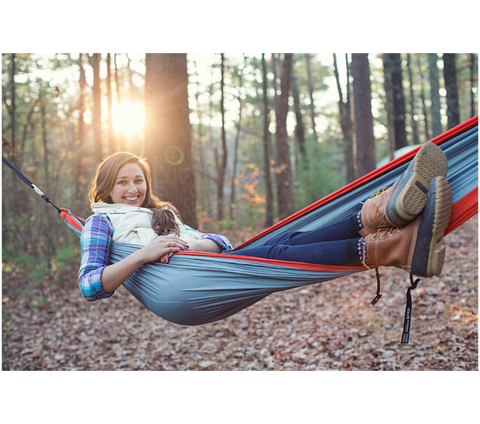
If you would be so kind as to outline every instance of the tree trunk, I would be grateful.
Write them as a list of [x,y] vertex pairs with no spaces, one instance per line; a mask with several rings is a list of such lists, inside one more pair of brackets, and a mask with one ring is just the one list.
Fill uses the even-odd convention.
[[222,149],[221,154],[218,155],[217,168],[217,220],[222,222],[224,211],[224,186],[227,163],[227,148],[226,141],[225,118],[225,97],[224,93],[225,79],[224,70],[225,66],[224,61],[224,54],[221,53],[221,101],[220,105],[221,113],[221,120],[222,124],[221,129]]
[[458,95],[456,71],[456,54],[451,54],[443,53],[444,71],[444,76],[446,93],[447,111],[447,129],[450,129],[460,124],[459,100]]
[[117,100],[117,104],[120,104],[121,99],[121,95],[119,79],[119,75],[117,63],[117,54],[114,54],[114,58],[115,76],[115,81]]
[[[116,96],[116,100],[117,106],[119,106],[121,102],[122,97],[121,96],[121,89],[118,66],[117,65],[117,54],[114,54],[115,76]],[[116,135],[117,150],[126,150],[125,136],[120,132],[120,133]]]
[[262,71],[263,103],[263,139],[264,161],[264,168],[266,184],[266,218],[265,225],[270,228],[273,224],[273,218],[274,214],[272,182],[270,168],[270,142],[269,119],[269,111],[267,89],[267,72],[264,53],[262,53]]
[[376,168],[375,145],[375,141],[373,131],[373,118],[371,110],[371,98],[370,75],[368,58],[368,54],[353,53],[352,58],[351,69],[353,80],[354,106],[356,127],[357,153],[357,178],[365,175]]
[[285,53],[281,81],[281,88],[280,93],[277,98],[276,107],[276,172],[277,192],[278,210],[279,218],[283,219],[294,213],[294,206],[293,185],[292,170],[290,160],[290,153],[289,149],[287,127],[286,123],[288,110],[288,100],[291,82],[292,62],[293,53]]
[[44,172],[45,172],[44,183],[45,191],[50,194],[50,179],[48,163],[48,159],[49,151],[48,153],[47,134],[47,130],[46,126],[47,120],[45,106],[45,100],[42,93],[40,93],[41,98],[40,101],[41,126],[42,142],[43,150]]
[[243,106],[242,98],[243,76],[243,71],[245,67],[245,56],[244,58],[244,63],[243,67],[238,69],[238,78],[239,80],[238,95],[237,99],[239,104],[239,108],[238,123],[236,124],[237,130],[234,147],[234,152],[233,167],[231,185],[231,192],[229,210],[229,216],[232,221],[234,217],[235,201],[235,195],[236,177],[238,157],[238,149],[241,131],[242,110]]
[[302,114],[301,111],[301,106],[298,87],[296,81],[295,74],[292,70],[292,93],[294,101],[294,107],[296,119],[296,124],[295,135],[299,150],[305,166],[308,166],[308,158],[306,157],[305,140],[305,133]]
[[475,115],[475,97],[476,99],[475,90],[475,54],[471,53],[470,56],[470,76],[471,98],[471,108],[470,117],[476,116]]
[[83,145],[85,141],[85,122],[84,118],[85,108],[85,93],[87,85],[86,79],[85,70],[83,66],[83,61],[84,53],[80,53],[77,63],[79,67],[80,77],[79,81],[80,89],[78,100],[78,104],[77,109],[79,110],[78,131],[78,138],[80,145]]
[[314,99],[313,95],[314,91],[312,74],[311,69],[311,58],[310,54],[305,54],[306,63],[307,67],[307,72],[308,86],[310,101],[310,110],[312,125],[312,129],[314,136],[315,141],[319,140],[318,139],[315,122],[315,114]]
[[[8,212],[7,208],[8,204],[7,193],[7,178],[5,178],[5,170],[6,166],[0,165],[0,245],[7,245],[7,222]],[[5,157],[10,160],[11,159],[8,155],[8,151],[11,144],[4,135],[3,110],[0,114],[0,149]],[[2,325],[0,320],[0,373],[3,372],[2,363],[3,346]],[[5,104],[5,90],[0,90],[0,104]],[[0,70],[0,77],[3,82],[3,73],[7,71],[3,66]],[[5,52],[1,52],[0,57],[3,59]]]
[[411,67],[411,58],[409,53],[407,53],[407,68],[409,80],[410,103],[412,128],[413,138],[415,145],[419,144],[418,124],[417,122],[415,110],[415,102],[413,86],[414,82]]
[[423,70],[421,66],[420,59],[420,55],[417,55],[417,67],[419,71],[420,77],[420,96],[422,108],[422,110],[424,118],[424,124],[425,140],[428,141],[430,140],[429,129],[429,123],[426,102],[424,84],[424,75]]
[[15,76],[16,72],[15,53],[11,53],[11,71],[10,80],[11,100],[11,104],[9,109],[10,113],[11,121],[11,133],[12,153],[11,160],[13,165],[15,165],[16,147],[16,136],[15,132],[16,124],[16,109]]
[[396,53],[391,54],[384,54],[391,63],[391,74],[393,90],[393,111],[395,142],[395,150],[397,150],[408,145],[407,141],[405,125],[405,99],[403,89],[403,84],[400,54]]
[[[41,133],[43,152],[43,161],[44,173],[45,173],[43,185],[45,192],[54,196],[51,181],[49,169],[49,153],[47,135],[47,124],[46,101],[42,88],[40,90],[40,97]],[[45,242],[43,253],[45,256],[45,262],[47,266],[47,271],[51,276],[52,268],[52,260],[55,253],[55,246],[53,240],[54,236],[52,232],[54,225],[52,221],[52,214],[47,214],[44,216],[47,225],[42,226],[42,231]]]
[[84,192],[85,188],[81,185],[83,173],[83,169],[82,158],[80,152],[85,146],[85,122],[84,118],[85,108],[85,92],[87,85],[84,66],[83,65],[83,60],[86,53],[80,53],[77,62],[79,69],[80,76],[79,83],[80,87],[77,106],[79,113],[77,136],[74,145],[76,159],[75,160],[74,185],[74,199],[75,209],[80,214],[80,209],[84,202],[85,195]]
[[432,133],[432,137],[435,137],[441,134],[443,131],[441,120],[440,92],[439,76],[438,63],[437,65],[438,55],[435,53],[428,53],[429,69],[429,73],[431,92],[431,107]]
[[185,223],[193,227],[197,227],[195,183],[195,177],[192,156],[191,135],[192,131],[189,120],[187,58],[185,54],[146,54],[146,63],[147,142],[146,151],[152,168],[155,181],[165,199],[173,203],[179,210]]
[[102,110],[101,106],[100,71],[100,63],[101,57],[100,53],[95,53],[89,57],[89,60],[94,72],[93,95],[93,118],[94,140],[94,148],[96,156],[96,163],[100,162],[103,158],[102,134],[101,125],[101,118]]
[[387,54],[383,54],[384,74],[384,81],[386,96],[387,125],[388,135],[388,156],[390,161],[394,160],[395,144],[395,137],[394,114],[393,106],[394,102],[394,92],[392,80],[392,62],[390,58]]
[[344,142],[344,152],[347,174],[347,184],[355,180],[355,162],[354,158],[353,127],[351,111],[349,72],[348,56],[346,54],[347,80],[347,97],[345,102],[342,91],[337,63],[336,54],[333,54],[334,70],[337,85],[337,89],[339,96],[339,103],[340,122],[342,130]]
[[113,107],[112,100],[111,64],[111,55],[109,52],[107,55],[107,88],[108,110],[108,126],[109,148],[109,154],[113,154],[116,150],[115,139],[113,124],[112,107]]

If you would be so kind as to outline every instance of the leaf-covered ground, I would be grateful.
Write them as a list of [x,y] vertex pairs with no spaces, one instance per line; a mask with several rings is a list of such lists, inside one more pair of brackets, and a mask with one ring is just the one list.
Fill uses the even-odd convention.
[[[90,303],[83,300],[77,287],[75,278],[41,292],[38,285],[21,276],[3,281],[2,299],[3,313],[2,325],[5,351],[11,370],[478,370],[478,221],[475,217],[446,237],[447,259],[442,276],[422,280],[418,288],[412,292],[413,300],[412,331],[409,344],[400,344],[405,306],[405,295],[409,282],[407,273],[393,268],[381,268],[383,297],[374,307],[370,303],[375,294],[376,282],[374,272],[366,272],[326,283],[274,294],[229,319],[200,327],[184,327],[169,323],[153,315],[122,288],[109,300]],[[251,234],[240,232],[227,234],[235,244],[247,239]],[[39,301],[43,294],[48,301]]]

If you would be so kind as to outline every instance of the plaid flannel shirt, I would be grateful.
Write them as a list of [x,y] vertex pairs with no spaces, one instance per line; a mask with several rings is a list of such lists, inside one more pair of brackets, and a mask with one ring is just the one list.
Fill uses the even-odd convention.
[[113,226],[109,218],[105,215],[91,215],[87,220],[81,235],[81,245],[82,255],[81,266],[79,272],[79,284],[82,294],[86,300],[91,301],[110,297],[115,293],[108,293],[103,290],[101,281],[101,277],[105,268],[109,264],[110,248],[114,231]]
[[[105,292],[102,287],[101,278],[105,267],[109,265],[110,248],[114,232],[113,226],[107,215],[91,215],[87,220],[81,235],[81,245],[82,257],[81,266],[79,272],[79,286],[83,296],[86,300],[91,301],[108,298],[113,296],[114,292],[110,293]],[[202,239],[210,239],[219,245],[222,249],[222,254],[232,250],[232,245],[225,236],[216,234],[205,234],[185,225],[188,230],[194,231],[201,235]]]

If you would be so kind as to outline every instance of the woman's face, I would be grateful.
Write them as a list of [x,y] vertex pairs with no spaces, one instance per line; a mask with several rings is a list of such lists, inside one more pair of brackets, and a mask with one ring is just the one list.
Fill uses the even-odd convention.
[[145,199],[147,189],[147,185],[144,174],[141,167],[135,163],[128,163],[119,170],[113,188],[110,194],[113,203],[121,203],[136,206],[141,206]]

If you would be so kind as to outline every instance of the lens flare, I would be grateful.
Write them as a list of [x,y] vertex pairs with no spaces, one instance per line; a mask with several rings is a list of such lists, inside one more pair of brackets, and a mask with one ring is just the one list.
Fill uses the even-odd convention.
[[175,146],[172,145],[167,147],[164,152],[164,156],[167,161],[168,162],[173,165],[179,165],[183,162],[184,158],[184,156],[183,152],[179,147]]

